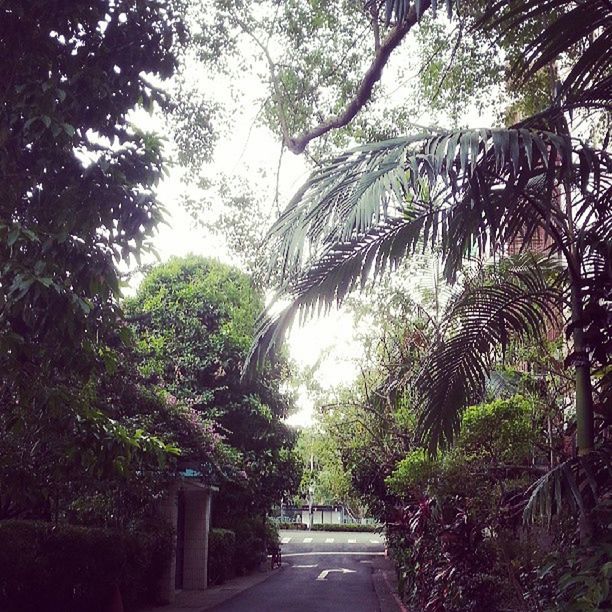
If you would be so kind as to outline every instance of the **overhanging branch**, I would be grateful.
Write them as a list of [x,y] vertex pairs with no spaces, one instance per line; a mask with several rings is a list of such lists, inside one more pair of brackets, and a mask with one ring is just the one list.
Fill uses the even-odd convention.
[[[287,149],[296,154],[301,154],[311,141],[333,130],[344,127],[350,123],[371,98],[373,89],[380,79],[383,71],[392,53],[401,43],[407,34],[417,22],[416,6],[414,3],[403,21],[395,25],[381,42],[369,67],[365,73],[354,96],[347,104],[341,114],[326,118],[317,125],[309,130],[295,136],[291,136],[282,124],[284,142]],[[430,7],[430,0],[425,0],[422,4],[423,11]]]

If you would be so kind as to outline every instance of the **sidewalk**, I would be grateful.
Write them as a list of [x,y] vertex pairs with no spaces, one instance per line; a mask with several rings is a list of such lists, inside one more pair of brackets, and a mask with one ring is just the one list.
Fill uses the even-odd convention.
[[176,599],[172,604],[147,608],[140,612],[185,612],[190,610],[196,612],[209,609],[264,581],[279,571],[279,567],[275,569],[264,571],[256,571],[250,575],[238,577],[228,581],[222,585],[211,587],[206,590],[198,591],[180,591],[176,593]]
[[373,563],[373,573],[372,578],[374,586],[379,602],[381,612],[409,612],[399,598],[397,586],[397,575],[393,561],[387,557],[379,557]]

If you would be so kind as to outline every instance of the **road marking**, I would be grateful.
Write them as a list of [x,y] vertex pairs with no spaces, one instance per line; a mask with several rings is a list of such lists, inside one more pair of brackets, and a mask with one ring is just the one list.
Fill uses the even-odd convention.
[[381,542],[381,540],[370,539],[370,543],[375,544],[380,544]]
[[371,564],[374,562],[370,560],[360,560],[360,563],[365,564]]
[[312,542],[312,538],[304,538],[303,541],[303,543],[310,543]]
[[332,543],[334,542],[334,538],[327,538],[325,541],[325,543]]
[[290,567],[297,568],[314,568],[318,567],[318,564],[308,564],[306,565],[293,565]]
[[292,538],[290,537],[285,537],[281,539],[281,543],[284,544],[286,544],[290,542]]
[[309,552],[287,553],[283,553],[283,558],[291,557],[304,556],[313,556],[336,555],[346,556],[350,555],[355,556],[384,556],[386,552],[350,551],[337,551],[333,552],[327,551],[321,551],[317,552]]
[[349,538],[348,543],[353,544],[354,544],[356,543],[356,539],[350,539]]
[[343,568],[338,568],[340,569],[335,569],[323,570],[316,579],[318,581],[324,581],[327,579],[327,575],[330,573],[335,572],[343,574],[352,573],[357,573],[355,572],[357,571]]

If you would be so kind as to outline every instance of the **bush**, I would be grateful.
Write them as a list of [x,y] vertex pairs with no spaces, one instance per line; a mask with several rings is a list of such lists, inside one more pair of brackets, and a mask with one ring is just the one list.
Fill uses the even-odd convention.
[[277,523],[277,528],[281,530],[307,530],[307,525],[301,522],[297,523],[298,522],[285,522],[281,523]]
[[417,449],[408,453],[397,465],[394,470],[385,480],[385,482],[391,492],[399,496],[405,495],[408,492],[415,489],[423,489],[429,481],[433,479],[438,469],[438,462],[430,457],[425,449]]
[[346,524],[315,524],[311,527],[313,531],[332,531],[336,532],[340,531],[361,532],[376,532],[380,530],[380,526],[369,524],[356,524],[348,523]]
[[233,531],[236,536],[233,566],[234,572],[238,575],[246,574],[259,566],[267,558],[268,549],[272,550],[280,544],[277,528],[270,519],[259,516],[237,518],[223,526]]
[[245,574],[256,568],[267,556],[267,550],[266,527],[261,517],[245,518],[238,522],[235,527],[236,537],[236,545],[234,561],[235,570],[237,574]]
[[121,590],[126,610],[135,609],[138,605],[152,602],[160,578],[170,558],[173,532],[166,526],[158,526],[154,532],[138,531],[131,532],[29,521],[12,521],[0,521],[0,609],[6,612],[23,612],[44,610],[50,612],[104,611],[117,585]]
[[236,536],[233,531],[226,529],[211,529],[209,533],[208,550],[208,585],[214,585],[221,584],[233,576],[234,570],[234,563]]

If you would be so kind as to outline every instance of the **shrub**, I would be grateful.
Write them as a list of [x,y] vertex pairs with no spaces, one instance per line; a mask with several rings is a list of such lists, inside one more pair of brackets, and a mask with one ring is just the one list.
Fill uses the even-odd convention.
[[330,531],[337,532],[341,531],[360,532],[376,532],[380,530],[380,526],[369,524],[352,524],[348,523],[346,524],[315,524],[311,527],[313,531]]
[[234,566],[237,574],[245,574],[257,567],[267,556],[266,526],[261,517],[245,518],[239,521],[235,526],[236,538],[236,545],[234,562]]
[[233,531],[226,529],[211,529],[209,533],[208,550],[208,584],[213,585],[220,584],[231,578],[234,572],[234,564],[236,536]]
[[513,463],[517,463],[529,459],[536,437],[532,422],[533,406],[531,402],[519,395],[506,400],[497,400],[468,407],[462,415],[460,434],[457,441],[457,449],[471,459]]
[[248,573],[260,565],[267,558],[268,548],[273,549],[280,544],[277,528],[270,519],[260,516],[236,518],[223,526],[233,531],[236,536],[233,566],[236,574],[240,575]]
[[394,470],[385,480],[386,485],[392,493],[401,496],[414,489],[422,489],[426,486],[428,482],[434,478],[439,468],[438,462],[430,457],[424,449],[415,449],[407,454],[397,465]]
[[281,523],[277,523],[277,528],[281,530],[306,530],[308,526],[304,523],[300,522],[285,522]]
[[120,587],[126,609],[133,609],[140,604],[152,602],[160,578],[170,558],[172,532],[167,526],[158,526],[155,532],[137,531],[131,532],[29,521],[12,521],[0,521],[0,609],[6,612],[24,612],[43,610],[50,612],[75,612],[104,610],[116,587]]

